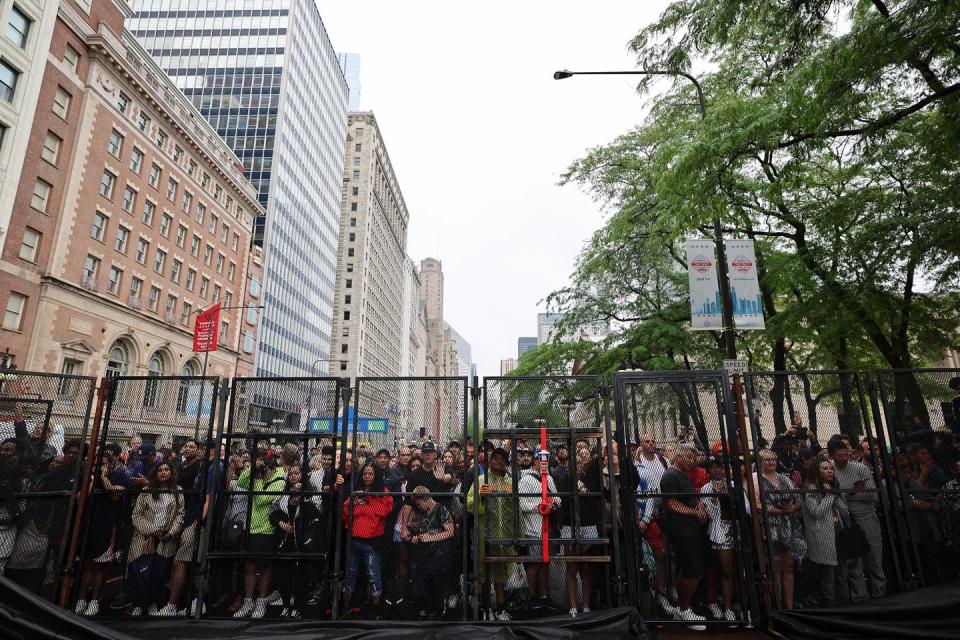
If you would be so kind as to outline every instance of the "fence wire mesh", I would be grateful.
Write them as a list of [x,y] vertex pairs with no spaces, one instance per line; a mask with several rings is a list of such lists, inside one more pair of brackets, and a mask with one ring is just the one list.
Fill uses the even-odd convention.
[[85,460],[85,446],[95,383],[94,378],[66,375],[52,375],[4,370],[0,375],[0,513],[0,574],[16,582],[49,600],[56,600],[64,564],[71,539],[74,497]]

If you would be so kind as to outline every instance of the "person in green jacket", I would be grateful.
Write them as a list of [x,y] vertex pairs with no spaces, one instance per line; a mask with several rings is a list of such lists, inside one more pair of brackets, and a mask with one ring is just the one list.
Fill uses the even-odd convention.
[[[485,543],[485,539],[509,539],[515,537],[514,521],[515,500],[512,495],[512,478],[507,470],[509,459],[508,453],[503,448],[497,448],[490,455],[486,472],[478,476],[476,481],[479,485],[479,505],[475,500],[473,491],[467,491],[467,509],[475,515],[478,528],[479,544],[484,556],[516,556],[513,545],[493,544],[488,547]],[[486,574],[493,582],[497,601],[495,611],[490,612],[493,619],[510,621],[511,617],[505,608],[505,595],[504,586],[512,566],[505,562],[490,563],[489,569],[486,562],[481,561],[479,569],[481,578]]]

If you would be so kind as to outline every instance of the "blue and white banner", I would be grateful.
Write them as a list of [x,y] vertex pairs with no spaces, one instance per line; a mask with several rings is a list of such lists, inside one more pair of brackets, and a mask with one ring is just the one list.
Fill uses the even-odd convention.
[[690,293],[691,313],[691,329],[696,330],[722,330],[722,309],[717,274],[714,242],[710,240],[688,240],[685,244]]
[[728,276],[735,328],[739,330],[761,330],[765,329],[762,301],[759,286],[754,245],[753,240],[729,240],[725,242]]

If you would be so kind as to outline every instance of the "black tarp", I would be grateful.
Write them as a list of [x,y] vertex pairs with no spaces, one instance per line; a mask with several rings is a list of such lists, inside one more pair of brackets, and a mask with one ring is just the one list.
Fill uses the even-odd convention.
[[0,576],[0,636],[5,640],[100,640],[190,640],[212,639],[251,640],[325,640],[329,639],[372,640],[564,640],[573,638],[591,640],[621,640],[627,638],[651,638],[635,609],[625,608],[597,612],[574,620],[564,617],[505,623],[392,622],[348,621],[337,623],[318,621],[245,620],[223,619],[187,620],[173,618],[142,618],[95,621],[76,616],[39,598]]
[[777,630],[791,638],[815,638],[819,640],[837,640],[855,638],[882,640],[921,638],[927,640],[957,640],[960,636],[960,581],[842,607],[772,612],[770,616]]

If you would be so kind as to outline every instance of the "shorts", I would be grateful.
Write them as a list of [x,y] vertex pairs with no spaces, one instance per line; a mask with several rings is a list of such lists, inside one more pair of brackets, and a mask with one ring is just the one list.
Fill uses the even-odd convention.
[[662,531],[656,520],[652,520],[648,525],[644,535],[652,550],[657,553],[664,552],[666,547]]
[[[599,538],[598,529],[596,526],[590,525],[592,526],[581,526],[579,529],[579,534],[581,539],[588,540]],[[567,525],[562,527],[560,538],[574,538],[572,526]]]
[[174,561],[189,562],[199,561],[201,559],[196,556],[196,552],[200,529],[197,521],[182,530],[180,537],[179,546],[175,555]]
[[671,533],[668,539],[682,578],[700,578],[705,574],[706,564],[704,538],[700,535]]
[[[248,544],[248,550],[251,554],[264,555],[275,553],[274,535],[268,534],[250,534]],[[268,562],[270,558],[261,558],[254,559],[260,563]]]

